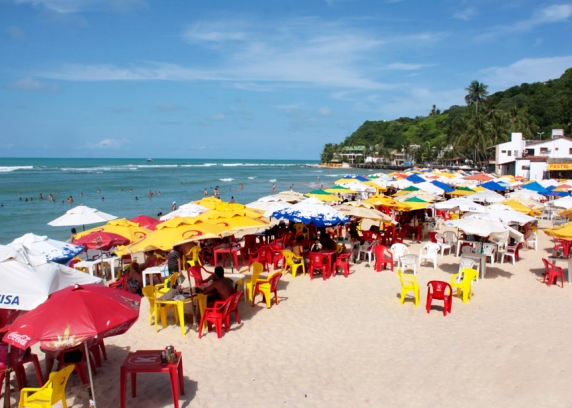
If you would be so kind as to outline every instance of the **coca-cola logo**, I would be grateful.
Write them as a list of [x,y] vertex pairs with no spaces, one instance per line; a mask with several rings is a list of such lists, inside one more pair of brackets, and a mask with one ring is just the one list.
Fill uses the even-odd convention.
[[20,344],[18,345],[26,346],[27,344],[31,339],[31,337],[27,335],[16,333],[18,332],[13,332],[8,334],[7,338],[15,343]]

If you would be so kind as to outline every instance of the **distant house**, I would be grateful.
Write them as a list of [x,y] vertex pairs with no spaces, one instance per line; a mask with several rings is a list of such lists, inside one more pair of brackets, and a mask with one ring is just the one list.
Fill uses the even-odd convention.
[[524,140],[521,133],[512,133],[510,141],[495,146],[495,157],[491,164],[493,164],[497,174],[505,175],[506,174],[524,177],[533,180],[543,179],[545,177],[567,177],[571,175],[572,171],[572,163],[569,163],[572,152],[572,139],[565,137],[562,129],[554,129],[552,132],[552,138],[547,140]]
[[405,161],[405,153],[397,149],[390,152],[391,156],[391,165],[396,166],[403,166]]
[[366,147],[364,146],[345,146],[340,153],[336,153],[336,157],[345,159],[348,161],[353,163],[357,161],[364,161],[356,159],[361,156],[363,158],[365,153]]

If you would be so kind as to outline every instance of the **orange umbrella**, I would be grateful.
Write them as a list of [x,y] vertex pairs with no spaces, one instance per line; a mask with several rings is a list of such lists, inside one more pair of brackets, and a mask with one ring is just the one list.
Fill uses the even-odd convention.
[[493,178],[483,173],[477,173],[472,175],[464,177],[463,179],[468,180],[487,181],[492,180]]

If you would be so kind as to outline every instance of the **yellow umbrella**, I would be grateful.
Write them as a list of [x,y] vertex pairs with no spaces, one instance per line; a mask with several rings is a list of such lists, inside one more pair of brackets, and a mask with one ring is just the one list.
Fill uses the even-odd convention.
[[90,229],[76,234],[76,239],[94,232],[106,232],[118,234],[126,238],[131,242],[134,242],[139,240],[152,232],[151,230],[141,227],[139,223],[132,222],[124,218],[109,221],[106,225]]
[[343,178],[335,181],[335,184],[343,184],[355,182],[359,182],[359,180],[352,178]]
[[223,201],[222,200],[215,197],[206,197],[202,199],[194,202],[194,204],[195,204],[211,209],[215,209],[216,206],[223,203]]
[[372,203],[367,203],[363,201],[351,201],[344,204],[346,206],[362,207],[364,208],[375,209],[375,205],[371,204]]
[[453,196],[464,196],[468,195],[475,194],[475,191],[471,190],[463,190],[457,189],[450,193],[449,194]]
[[363,184],[371,187],[375,188],[377,192],[383,192],[387,191],[387,188],[376,183],[372,181],[367,181],[369,182],[363,182]]
[[121,248],[117,252],[118,254],[125,253],[137,253],[155,249],[166,250],[171,249],[173,246],[187,242],[205,239],[220,238],[228,235],[224,227],[214,225],[214,223],[199,219],[196,217],[175,217],[157,225],[156,230],[131,245]]
[[566,209],[559,212],[558,215],[562,216],[567,217],[567,218],[572,220],[572,208],[570,209]]
[[376,206],[383,206],[394,209],[400,211],[408,211],[412,208],[408,204],[400,202],[386,196],[373,196],[363,201],[372,204]]
[[509,206],[515,210],[524,214],[531,216],[537,216],[541,215],[541,212],[532,208],[529,207],[517,201],[513,200],[506,200],[500,203]]
[[564,225],[551,228],[548,228],[543,230],[546,234],[550,236],[567,240],[572,240],[572,223],[569,223]]
[[237,203],[221,203],[214,208],[214,210],[226,216],[233,215],[236,213],[240,213],[253,218],[262,218],[264,214],[263,210],[252,208],[246,207],[245,205]]
[[329,194],[315,194],[309,193],[304,195],[307,197],[314,197],[322,201],[327,202],[334,202],[341,201],[342,199],[336,196]]
[[347,188],[341,186],[338,186],[330,188],[323,190],[326,192],[332,194],[353,194],[357,193],[357,191]]
[[392,219],[385,214],[377,210],[363,207],[359,207],[348,205],[336,206],[335,209],[343,214],[351,217],[364,218],[374,220],[383,221],[387,223],[391,223]]
[[237,232],[242,230],[258,228],[265,228],[270,224],[259,218],[249,217],[245,211],[230,213],[232,212],[221,212],[216,210],[212,210],[199,215],[196,218],[203,220],[216,225],[222,227],[224,231],[231,232]]

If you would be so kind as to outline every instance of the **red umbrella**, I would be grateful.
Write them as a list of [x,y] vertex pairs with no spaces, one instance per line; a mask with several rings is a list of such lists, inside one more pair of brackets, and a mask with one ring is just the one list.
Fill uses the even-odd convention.
[[[125,333],[136,321],[139,316],[140,297],[131,293],[96,284],[70,286],[55,292],[42,304],[35,309],[20,316],[9,327],[2,340],[12,346],[24,349],[40,341],[42,349],[51,350],[60,350],[76,346],[84,343],[89,368],[89,353],[87,349],[87,341],[96,337],[100,338],[113,336]],[[89,371],[92,391],[93,387],[91,375],[91,368]]]
[[116,246],[121,245],[126,245],[130,243],[129,239],[120,235],[113,233],[102,231],[97,231],[86,235],[72,242],[76,245],[80,245],[84,246],[88,249],[94,249],[106,251]]
[[155,230],[156,225],[160,223],[161,221],[149,216],[141,214],[129,220],[133,222],[139,223],[140,226],[151,230]]

